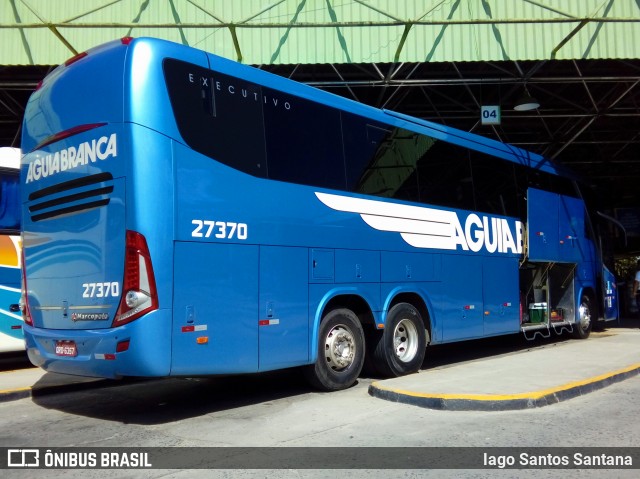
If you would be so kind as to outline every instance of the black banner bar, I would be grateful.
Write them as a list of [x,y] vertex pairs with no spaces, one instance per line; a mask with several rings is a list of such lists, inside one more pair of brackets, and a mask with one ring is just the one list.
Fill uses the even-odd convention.
[[0,469],[404,469],[408,470],[425,469],[638,469],[640,464],[640,448],[552,448],[536,447],[532,448],[412,447],[236,447],[209,448],[205,447],[147,448],[83,448],[5,447],[0,449]]

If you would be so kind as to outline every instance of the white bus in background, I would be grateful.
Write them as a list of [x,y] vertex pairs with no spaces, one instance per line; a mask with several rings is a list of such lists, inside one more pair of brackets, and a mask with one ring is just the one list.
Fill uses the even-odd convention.
[[0,353],[24,350],[25,346],[22,327],[23,321],[19,306],[21,291],[21,257],[20,234],[21,210],[19,188],[19,168],[21,152],[18,148],[0,147]]

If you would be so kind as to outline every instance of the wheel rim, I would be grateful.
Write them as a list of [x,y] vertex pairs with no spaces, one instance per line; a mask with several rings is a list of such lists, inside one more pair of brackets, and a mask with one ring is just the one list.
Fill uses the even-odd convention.
[[407,319],[402,319],[396,326],[393,333],[394,349],[396,357],[403,362],[410,362],[417,355],[419,339],[418,332],[415,324],[411,321]]
[[591,322],[591,315],[589,306],[586,302],[582,302],[579,309],[579,326],[583,331],[587,331],[589,329]]
[[325,356],[327,363],[332,370],[339,371],[346,369],[352,364],[356,353],[356,347],[355,338],[351,330],[344,325],[340,324],[333,327],[327,335],[325,342]]

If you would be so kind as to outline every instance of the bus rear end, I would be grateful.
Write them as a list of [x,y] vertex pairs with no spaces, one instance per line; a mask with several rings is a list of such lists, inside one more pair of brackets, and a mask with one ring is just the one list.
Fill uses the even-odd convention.
[[[143,167],[137,167],[131,160],[136,151],[165,151],[159,144],[169,141],[158,132],[133,122],[126,100],[131,94],[131,39],[122,39],[74,57],[48,75],[30,99],[25,114],[22,143],[25,154],[21,166],[24,256],[22,309],[25,322],[25,338],[30,361],[48,371],[87,376],[114,378],[122,376],[160,376],[170,374],[169,314],[167,309],[160,309],[154,267],[165,273],[157,240],[150,245],[146,238],[148,223],[144,213],[154,214],[154,208],[168,208],[161,198],[146,211],[142,207],[132,211],[130,205],[148,201],[149,192],[135,186],[137,182],[145,182],[149,191],[159,186]],[[172,160],[157,153],[153,159],[159,167]],[[152,249],[159,260],[152,260]]]

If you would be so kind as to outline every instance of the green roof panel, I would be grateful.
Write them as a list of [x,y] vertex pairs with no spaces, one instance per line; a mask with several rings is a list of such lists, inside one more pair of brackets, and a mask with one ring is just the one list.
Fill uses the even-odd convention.
[[85,0],[81,2],[62,0],[0,0],[0,65],[47,65],[61,63],[74,54],[104,42],[125,36],[154,36],[186,44],[230,58],[252,64],[429,62],[564,59],[623,59],[640,57],[640,2],[633,0],[417,0],[246,0],[241,1],[215,0]]

